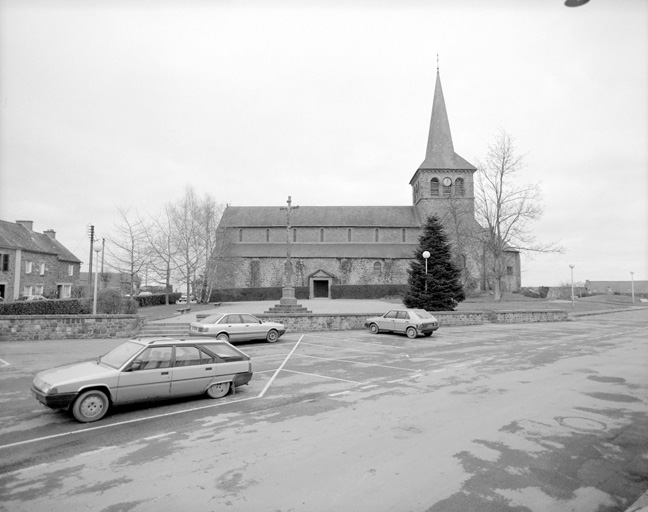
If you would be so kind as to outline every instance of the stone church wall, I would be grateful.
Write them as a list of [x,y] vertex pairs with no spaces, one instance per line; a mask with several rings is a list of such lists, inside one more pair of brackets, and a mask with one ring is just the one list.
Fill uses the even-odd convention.
[[[374,284],[406,284],[411,259],[374,259],[352,258],[292,258],[293,276],[293,286],[309,286],[309,275],[321,270],[334,277],[334,284],[343,285]],[[260,287],[283,287],[285,258],[242,258],[220,262],[217,281],[219,288]],[[375,270],[375,262],[380,263],[380,271]]]

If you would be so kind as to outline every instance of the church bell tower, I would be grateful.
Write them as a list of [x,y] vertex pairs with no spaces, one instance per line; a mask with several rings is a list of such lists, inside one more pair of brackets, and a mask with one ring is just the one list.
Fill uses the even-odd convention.
[[450,211],[460,211],[465,215],[474,219],[474,174],[477,168],[455,153],[441,83],[438,66],[437,73],[430,126],[425,159],[414,174],[410,182],[412,189],[414,205],[418,210],[423,223],[429,215],[436,215],[443,222],[448,216]]

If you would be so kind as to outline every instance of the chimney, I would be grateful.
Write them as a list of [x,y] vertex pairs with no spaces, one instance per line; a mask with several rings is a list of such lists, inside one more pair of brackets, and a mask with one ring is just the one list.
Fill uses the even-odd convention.
[[30,231],[33,231],[33,221],[29,220],[17,220],[16,223],[24,227]]
[[46,230],[43,233],[53,240],[57,239],[56,238],[56,233],[54,230],[50,229]]

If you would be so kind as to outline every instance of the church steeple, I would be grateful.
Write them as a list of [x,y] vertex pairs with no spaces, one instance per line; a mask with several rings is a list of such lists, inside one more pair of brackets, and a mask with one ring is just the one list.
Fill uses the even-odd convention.
[[441,170],[475,170],[476,168],[460,156],[455,153],[448,118],[438,67],[437,71],[434,98],[425,159],[418,169]]

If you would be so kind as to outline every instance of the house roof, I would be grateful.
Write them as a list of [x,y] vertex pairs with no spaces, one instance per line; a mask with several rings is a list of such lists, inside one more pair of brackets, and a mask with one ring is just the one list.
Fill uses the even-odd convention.
[[[296,258],[362,258],[385,259],[412,259],[419,244],[402,243],[398,244],[376,243],[372,244],[344,243],[333,244],[329,243],[291,243],[291,257]],[[234,243],[228,249],[228,257],[267,258],[286,258],[287,252],[287,244],[267,243]]]
[[454,150],[448,117],[441,84],[440,75],[437,69],[435,89],[426,154],[425,159],[418,169],[443,170],[476,170],[476,167],[471,164],[457,154]]
[[59,260],[75,263],[80,263],[82,262],[67,249],[57,240],[43,233],[38,233],[20,224],[0,220],[0,247],[10,249],[19,249],[35,253],[50,254],[56,255]]
[[[406,227],[421,228],[421,221],[417,209],[412,206],[300,206],[291,210],[290,223],[293,227]],[[286,210],[279,207],[238,207],[228,206],[223,214],[219,227],[224,228],[255,227],[287,227]]]

